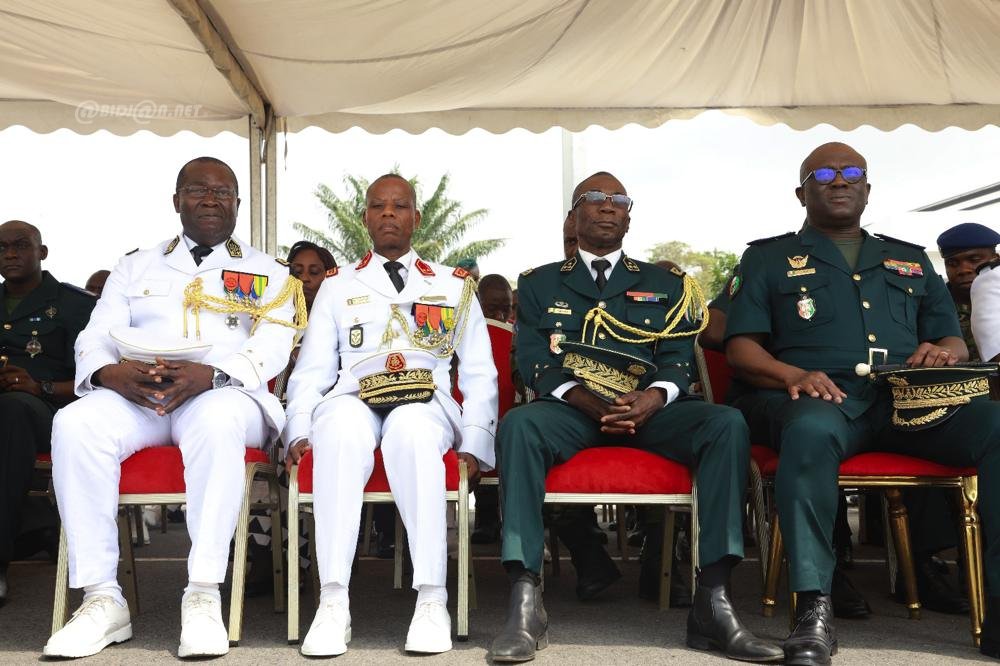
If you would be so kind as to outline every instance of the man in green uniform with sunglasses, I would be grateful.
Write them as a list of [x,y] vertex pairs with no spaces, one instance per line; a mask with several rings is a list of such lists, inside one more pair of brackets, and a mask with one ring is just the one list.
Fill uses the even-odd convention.
[[[626,257],[621,242],[629,227],[632,201],[617,178],[602,171],[580,182],[573,195],[579,250],[569,259],[524,272],[519,280],[517,363],[526,382],[540,397],[530,404],[510,411],[501,422],[497,447],[503,498],[503,561],[512,585],[507,622],[491,646],[494,661],[517,662],[533,659],[536,649],[547,646],[547,617],[542,605],[540,580],[543,546],[542,508],[547,470],[591,446],[623,445],[646,450],[696,468],[699,487],[700,559],[702,566],[687,632],[688,646],[720,650],[730,657],[751,661],[772,661],[781,658],[781,649],[756,638],[740,624],[725,589],[732,567],[743,557],[742,512],[749,457],[748,429],[738,411],[688,396],[696,328],[691,322],[700,295],[692,280],[676,269],[671,271]],[[629,373],[636,377],[631,388],[609,398],[600,380],[611,375],[625,384]],[[612,367],[613,358],[627,359],[620,368]],[[587,363],[602,370],[587,371]]]
[[[784,645],[786,664],[828,664],[837,647],[829,595],[835,560],[831,541],[838,495],[837,477],[840,461],[873,448],[904,453],[955,466],[976,466],[980,476],[980,512],[984,517],[1000,515],[1000,403],[974,400],[940,423],[928,423],[920,430],[893,417],[893,403],[887,392],[855,373],[857,364],[874,362],[921,367],[944,367],[967,359],[968,354],[948,291],[921,247],[861,230],[860,221],[870,193],[865,159],[845,143],[829,143],[816,148],[802,163],[796,194],[808,217],[800,232],[752,242],[742,257],[737,278],[731,282],[725,349],[730,363],[756,391],[739,402],[746,415],[770,420],[771,444],[781,456],[775,483],[778,514],[790,564],[791,589],[800,595],[794,629]],[[985,518],[986,569],[993,595],[1000,591],[1000,522]],[[992,656],[1000,656],[1000,628],[993,627],[988,610],[981,651]]]

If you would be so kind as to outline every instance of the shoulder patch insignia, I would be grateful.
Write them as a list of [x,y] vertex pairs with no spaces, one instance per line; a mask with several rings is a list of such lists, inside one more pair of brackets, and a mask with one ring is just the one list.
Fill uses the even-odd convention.
[[520,273],[521,276],[527,276],[533,273],[534,272],[534,268],[528,268]]
[[180,237],[175,235],[175,238],[168,244],[163,252],[164,256],[168,255],[173,252],[175,248],[176,248],[180,241]]
[[426,277],[435,276],[434,272],[430,265],[419,258],[415,260],[414,264],[417,269],[422,275]]
[[242,250],[240,245],[231,236],[226,242],[225,246],[231,258],[242,258],[243,256]]
[[731,300],[738,292],[741,286],[742,282],[741,277],[738,273],[734,273],[729,282],[728,289],[728,295]]
[[134,249],[133,250],[126,253],[125,256],[129,256],[139,251],[139,249],[138,247]]
[[672,267],[669,269],[671,273],[679,277],[683,277],[685,274],[683,271],[676,267]]
[[877,238],[887,242],[891,242],[906,246],[915,248],[920,250],[924,250],[925,246],[891,237],[884,234],[872,234]]
[[452,275],[461,279],[464,279],[472,276],[466,269],[460,267],[456,267],[453,271]]
[[796,232],[788,232],[786,233],[770,237],[759,239],[748,242],[748,245],[754,246],[768,243],[772,241],[796,235]]
[[578,261],[575,255],[563,263],[560,269],[560,272],[568,272],[572,271]]
[[335,276],[339,273],[339,269],[336,265],[326,271],[325,276],[327,277],[331,277]]
[[356,270],[360,270],[366,267],[371,260],[372,256],[373,256],[371,251],[368,251],[356,266]]
[[284,259],[279,257],[275,257],[275,261],[281,265],[287,267],[290,265],[288,261]]
[[635,261],[628,257],[623,255],[622,261],[626,269],[630,272],[640,272],[640,267]]

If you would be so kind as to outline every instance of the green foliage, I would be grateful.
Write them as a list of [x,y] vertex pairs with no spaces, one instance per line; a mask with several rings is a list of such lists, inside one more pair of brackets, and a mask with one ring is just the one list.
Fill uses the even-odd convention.
[[723,250],[695,251],[688,244],[678,241],[667,241],[654,246],[649,251],[649,261],[671,260],[696,279],[704,292],[706,299],[710,300],[723,289],[739,259],[737,254]]
[[[489,212],[485,209],[477,209],[467,213],[463,212],[461,203],[447,196],[449,177],[446,173],[440,179],[432,194],[425,200],[417,178],[409,179],[417,193],[417,206],[421,213],[421,223],[410,242],[418,255],[425,259],[451,266],[465,258],[481,258],[500,248],[506,239],[493,239],[462,243],[463,239],[472,227],[485,219]],[[346,174],[342,182],[347,193],[343,198],[325,184],[319,184],[314,194],[328,211],[328,231],[324,231],[296,222],[292,226],[302,238],[316,243],[331,250],[340,265],[357,262],[371,247],[371,241],[363,221],[365,207],[365,193],[370,183],[365,179]],[[287,254],[287,247],[281,250]],[[398,173],[398,167],[392,171]]]

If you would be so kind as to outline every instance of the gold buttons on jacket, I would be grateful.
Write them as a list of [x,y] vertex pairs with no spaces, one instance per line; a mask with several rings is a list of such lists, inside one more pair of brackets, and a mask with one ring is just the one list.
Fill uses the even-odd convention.
[[599,333],[598,336],[598,338],[602,340],[606,339],[606,335],[603,333]]
[[597,305],[600,309],[605,309],[607,306],[606,302],[604,301],[599,301]]
[[145,289],[143,292],[143,295],[148,296],[150,293],[149,289]]
[[12,324],[8,323],[5,323],[3,326],[4,330],[11,330],[12,328]]
[[876,341],[876,337],[875,334],[870,333],[867,337],[870,342],[874,342]]
[[555,324],[555,325],[557,328],[562,327],[562,322],[558,321]]
[[869,301],[865,300],[863,300],[862,303],[863,308],[868,309],[870,309],[871,306]]
[[913,293],[913,289],[912,287],[908,287],[907,290],[907,292],[911,294]]
[[856,281],[860,281],[861,279],[861,275],[856,273],[852,275],[852,279]]
[[646,325],[650,325],[651,324],[651,320],[649,318],[647,318],[643,320]]

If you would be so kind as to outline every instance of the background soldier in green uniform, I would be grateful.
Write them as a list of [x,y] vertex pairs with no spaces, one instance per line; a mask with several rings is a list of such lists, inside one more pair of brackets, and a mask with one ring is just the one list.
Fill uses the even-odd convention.
[[22,522],[22,509],[31,482],[36,454],[49,451],[53,415],[58,407],[73,400],[74,344],[78,333],[85,327],[97,299],[74,286],[60,283],[40,266],[48,251],[37,228],[22,221],[10,221],[0,225],[0,274],[5,280],[0,286],[0,436],[0,604],[7,596],[6,572]]
[[[610,442],[645,449],[697,468],[701,533],[700,561],[704,563],[688,625],[688,645],[702,649],[721,649],[730,657],[759,661],[781,659],[781,649],[754,638],[737,620],[724,587],[732,568],[743,555],[741,520],[750,446],[746,426],[738,411],[687,398],[693,350],[693,336],[676,337],[638,345],[617,341],[612,330],[599,332],[592,344],[632,355],[658,367],[639,387],[608,403],[564,373],[562,343],[581,340],[585,315],[595,308],[646,332],[660,333],[670,308],[681,304],[687,293],[681,271],[672,272],[623,256],[620,244],[629,227],[631,202],[620,182],[608,173],[597,173],[578,185],[573,196],[580,251],[569,259],[524,272],[519,281],[518,342],[517,363],[526,382],[541,398],[509,412],[501,422],[498,444],[503,500],[503,536],[502,559],[512,582],[508,621],[491,646],[494,661],[526,661],[547,644],[547,623],[539,584],[543,547],[542,501],[547,470],[587,447]],[[685,321],[677,331],[695,329]]]
[[[869,194],[865,159],[846,144],[832,143],[817,147],[802,164],[797,195],[807,212],[807,227],[799,232],[751,243],[740,262],[740,279],[733,291],[726,332],[728,361],[758,390],[740,403],[749,414],[756,410],[771,421],[772,445],[780,451],[780,463],[776,480],[777,507],[790,562],[791,589],[800,593],[796,625],[785,644],[786,664],[826,664],[837,648],[829,597],[834,560],[831,538],[837,502],[838,463],[851,455],[875,448],[912,454],[952,465],[979,467],[980,507],[985,523],[986,567],[993,595],[1000,589],[1000,523],[989,518],[1000,514],[1000,404],[987,401],[968,404],[941,425],[907,433],[890,427],[891,399],[854,371],[858,362],[868,362],[871,348],[886,348],[888,363],[935,367],[966,360],[967,352],[947,289],[920,247],[885,237],[874,237],[861,230],[860,222]],[[981,650],[994,656],[1000,653],[1000,631],[992,627],[988,611]]]

